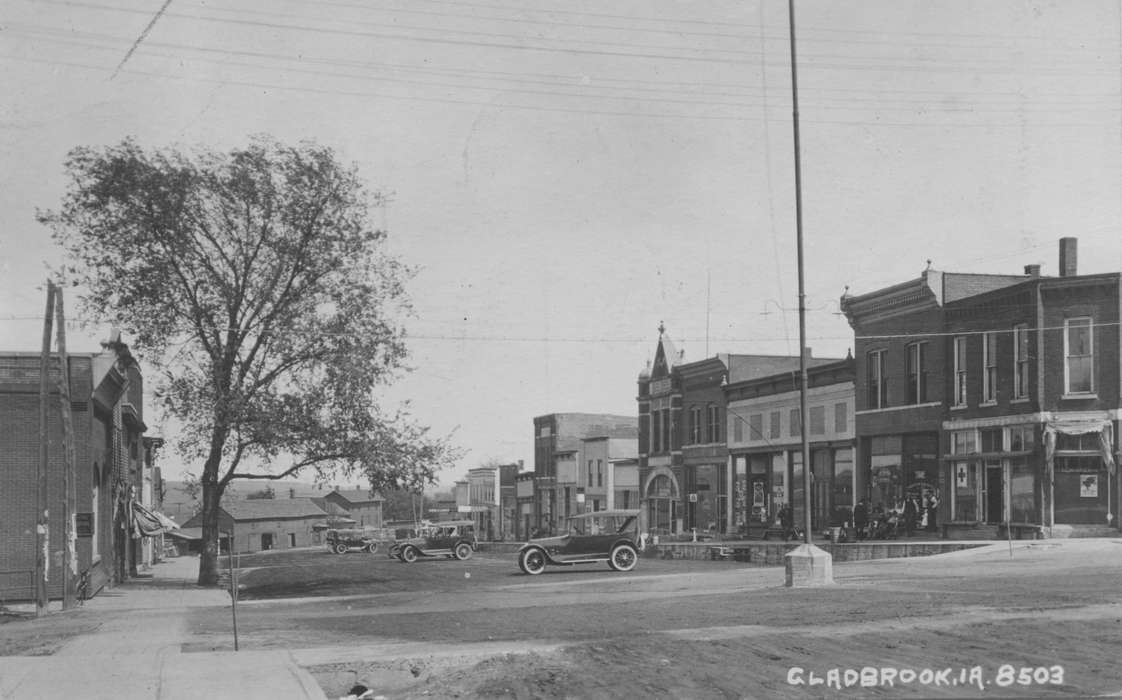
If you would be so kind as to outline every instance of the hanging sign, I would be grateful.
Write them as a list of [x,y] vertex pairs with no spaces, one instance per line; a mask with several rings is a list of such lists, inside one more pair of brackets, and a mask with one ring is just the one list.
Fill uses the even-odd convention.
[[969,479],[969,472],[967,467],[964,463],[956,466],[956,485],[961,488],[966,488],[969,484],[968,477]]

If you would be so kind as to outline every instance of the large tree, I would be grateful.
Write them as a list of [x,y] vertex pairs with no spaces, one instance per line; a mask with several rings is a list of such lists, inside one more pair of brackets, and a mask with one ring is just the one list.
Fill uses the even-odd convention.
[[236,479],[279,479],[312,469],[321,480],[331,473],[365,473],[372,489],[421,486],[457,454],[445,438],[434,438],[408,415],[407,405],[387,410],[378,404],[378,391],[400,374],[406,354],[401,321],[410,309],[404,287],[412,271],[385,251],[385,233],[371,228],[369,210],[382,199],[364,187],[354,167],[342,166],[330,149],[307,143],[286,145],[258,136],[245,147],[226,152],[143,149],[130,139],[111,147],[74,149],[65,164],[71,182],[59,210],[38,214],[67,253],[67,280],[84,289],[83,309],[91,318],[113,323],[130,335],[137,350],[160,371],[155,396],[180,430],[174,442],[185,457],[201,465],[204,546],[198,580],[203,586],[217,581],[218,505],[226,486]]

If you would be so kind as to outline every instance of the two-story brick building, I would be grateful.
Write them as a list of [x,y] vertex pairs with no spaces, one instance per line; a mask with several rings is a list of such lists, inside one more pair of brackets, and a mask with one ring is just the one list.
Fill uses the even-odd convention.
[[1041,276],[1039,265],[1026,266],[1024,275],[968,275],[926,270],[919,279],[859,296],[843,296],[842,305],[856,334],[857,380],[858,493],[890,508],[908,495],[935,496],[934,522],[951,536],[995,537],[1005,522],[1020,526],[1018,532],[1039,528],[1052,536],[1117,527],[1119,495],[1114,469],[1122,380],[1119,365],[1120,274],[1077,275],[1075,238],[1061,239],[1058,277]]

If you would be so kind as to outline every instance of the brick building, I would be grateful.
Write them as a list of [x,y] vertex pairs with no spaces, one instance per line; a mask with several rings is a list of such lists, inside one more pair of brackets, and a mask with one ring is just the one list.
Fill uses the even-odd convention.
[[1044,277],[1037,265],[1026,266],[1024,275],[964,275],[927,270],[918,280],[857,297],[844,297],[841,303],[857,335],[858,385],[859,492],[889,506],[911,494],[934,493],[938,499],[936,522],[950,536],[994,537],[1010,522],[1020,532],[1037,529],[1054,536],[1116,529],[1118,524],[1117,435],[1122,392],[1119,274],[1077,275],[1075,238],[1060,240],[1059,277]]
[[[142,500],[145,470],[141,438],[146,429],[143,419],[143,383],[140,369],[127,346],[114,337],[99,354],[69,353],[69,394],[73,429],[75,514],[78,526],[75,553],[78,573],[88,573],[90,593],[136,574],[137,564],[144,561],[143,549],[133,536],[132,503]],[[37,467],[39,460],[39,384],[40,358],[38,353],[7,353],[0,356],[0,460],[0,597],[5,600],[32,599],[36,564]],[[64,538],[64,465],[62,411],[60,404],[61,361],[55,356],[49,361],[48,472],[49,535],[48,596],[61,599]]]
[[555,413],[534,418],[534,528],[544,531],[558,528],[570,514],[577,512],[577,500],[580,475],[577,462],[582,439],[596,437],[636,439],[638,432],[637,420],[634,416],[582,413]]

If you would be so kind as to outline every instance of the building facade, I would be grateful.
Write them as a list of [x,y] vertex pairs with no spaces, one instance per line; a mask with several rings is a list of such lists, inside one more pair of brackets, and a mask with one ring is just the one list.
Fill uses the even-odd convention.
[[1039,530],[1051,536],[1118,529],[1117,435],[1122,383],[1120,367],[1120,274],[1077,275],[1075,238],[1060,240],[1059,277],[1044,277],[1037,265],[1026,266],[1024,275],[967,275],[926,270],[917,280],[856,297],[844,296],[841,303],[856,333],[857,377],[858,491],[888,508],[909,496],[934,499],[933,522],[949,536],[995,537],[1007,526]]
[[581,485],[581,472],[578,461],[582,440],[595,437],[636,439],[638,434],[638,420],[633,416],[584,413],[555,413],[534,418],[534,528],[541,532],[557,531],[564,523],[565,519],[577,511]]
[[[328,514],[310,498],[267,499],[224,499],[220,505],[218,521],[223,542],[232,540],[234,553],[244,553],[314,546],[322,543],[322,532]],[[183,525],[183,529],[189,531],[202,527],[202,513],[194,516]]]
[[[143,376],[127,346],[115,338],[103,344],[103,352],[95,354],[69,354],[68,391],[72,429],[75,538],[73,553],[77,574],[87,574],[90,594],[137,573],[137,565],[145,562],[143,538],[133,526],[134,503],[144,503],[146,470],[142,436],[146,429],[143,419]],[[40,357],[38,353],[8,353],[0,355],[0,441],[6,447],[0,454],[0,564],[0,596],[5,600],[32,599],[36,573],[37,469],[39,462],[39,387]],[[48,486],[48,597],[62,598],[65,520],[64,514],[66,470],[60,385],[63,374],[58,356],[48,362],[49,389],[47,482]]]
[[[798,371],[786,371],[782,373],[730,382],[726,390],[728,405],[728,432],[733,501],[729,531],[739,536],[757,536],[777,522],[780,507],[792,505],[796,522],[803,522],[806,502],[802,447],[801,396]],[[854,504],[855,361],[851,358],[840,360],[808,359],[807,377],[808,442],[812,477],[811,505],[812,525],[816,531],[850,521]]]
[[383,512],[384,498],[380,495],[365,489],[350,489],[344,490],[336,488],[323,497],[324,501],[335,505],[342,509],[350,519],[354,521],[354,527],[367,527],[380,528],[383,524]]

